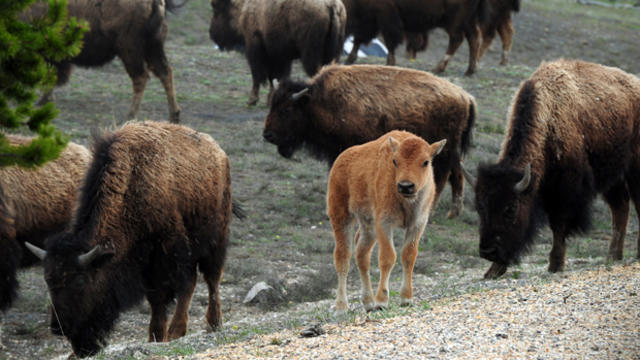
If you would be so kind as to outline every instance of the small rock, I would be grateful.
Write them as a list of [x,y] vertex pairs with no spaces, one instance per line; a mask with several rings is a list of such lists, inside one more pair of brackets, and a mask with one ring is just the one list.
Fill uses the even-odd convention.
[[325,334],[326,332],[322,327],[320,324],[316,324],[312,326],[302,331],[301,330],[300,336],[303,337],[316,337]]

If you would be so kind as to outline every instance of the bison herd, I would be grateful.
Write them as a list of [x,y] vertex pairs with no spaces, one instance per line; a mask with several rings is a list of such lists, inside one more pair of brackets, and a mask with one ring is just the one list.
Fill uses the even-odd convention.
[[[393,228],[405,229],[401,258],[403,279],[400,296],[403,305],[412,302],[412,274],[422,233],[447,181],[453,196],[448,215],[452,219],[462,212],[464,178],[473,186],[479,222],[479,256],[492,262],[485,278],[499,277],[533,246],[534,235],[548,222],[554,236],[548,271],[564,270],[567,237],[589,229],[592,202],[601,193],[611,210],[613,231],[608,257],[622,260],[630,198],[640,211],[640,79],[613,67],[565,59],[543,63],[517,90],[508,115],[508,128],[497,162],[479,165],[476,176],[463,168],[462,161],[470,149],[478,110],[475,98],[460,87],[430,73],[391,66],[329,64],[338,60],[345,34],[354,34],[356,47],[381,33],[390,50],[387,64],[394,64],[394,48],[404,40],[415,51],[426,48],[429,30],[442,26],[450,36],[449,49],[435,70],[442,71],[464,37],[471,47],[468,74],[475,72],[477,61],[498,31],[503,43],[502,63],[506,63],[513,32],[510,13],[519,10],[519,0],[303,0],[212,0],[211,38],[223,49],[239,50],[245,53],[254,80],[249,103],[257,103],[259,85],[268,81],[271,88],[263,136],[286,159],[302,147],[329,164],[327,210],[335,236],[334,264],[339,277],[335,311],[347,311],[346,280],[353,248],[362,286],[362,302],[367,311],[386,308],[389,300],[389,274],[397,259],[392,238]],[[183,336],[187,332],[188,312],[199,271],[210,289],[206,319],[211,331],[221,327],[220,285],[227,249],[231,216],[243,217],[242,209],[232,200],[230,160],[210,136],[174,123],[131,121],[117,130],[95,136],[91,151],[71,142],[59,158],[34,171],[9,166],[0,170],[0,311],[7,311],[17,294],[17,269],[42,260],[51,303],[51,332],[67,336],[77,357],[97,354],[120,314],[146,298],[151,307],[148,341],[166,341]],[[59,85],[68,80],[72,65],[97,66],[119,56],[133,82],[134,93],[129,118],[136,118],[149,70],[161,79],[167,94],[170,122],[179,122],[171,69],[162,48],[167,31],[165,11],[177,7],[169,0],[101,1],[91,5],[85,0],[69,0],[70,14],[87,19],[91,26],[79,57],[57,64]],[[380,282],[374,297],[369,273],[371,251],[379,243]],[[310,79],[302,82],[289,79],[293,59],[300,59]],[[27,20],[39,15],[44,9],[35,6],[24,16]],[[172,320],[167,322],[168,303],[177,302]],[[4,134],[12,143],[24,143],[27,138]]]

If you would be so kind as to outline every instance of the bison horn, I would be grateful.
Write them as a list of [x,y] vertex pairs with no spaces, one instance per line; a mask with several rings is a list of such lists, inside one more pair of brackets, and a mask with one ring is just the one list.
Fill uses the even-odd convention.
[[78,262],[81,267],[85,267],[90,264],[99,256],[105,253],[102,248],[98,245],[95,246],[95,247],[88,252],[84,254],[78,256]]
[[29,250],[37,257],[41,260],[44,260],[45,256],[46,258],[47,253],[46,251],[36,246],[29,243],[30,242],[26,242],[24,243],[28,250]]
[[464,177],[470,185],[474,188],[476,187],[476,183],[477,183],[476,179],[470,172],[465,169],[462,162],[460,164],[463,174]]
[[531,165],[532,164],[528,163],[525,168],[523,177],[514,187],[514,191],[517,193],[521,193],[527,189],[530,183],[531,179]]
[[309,91],[309,87],[306,87],[300,91],[296,93],[292,94],[291,99],[292,101],[296,101]]

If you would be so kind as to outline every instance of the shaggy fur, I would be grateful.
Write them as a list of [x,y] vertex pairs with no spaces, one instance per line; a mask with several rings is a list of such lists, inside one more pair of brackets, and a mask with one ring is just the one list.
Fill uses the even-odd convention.
[[[553,234],[553,245],[549,258],[549,272],[563,271],[565,263],[565,241],[568,236],[589,230],[592,200],[601,193],[611,209],[613,230],[608,257],[620,260],[623,256],[623,245],[629,210],[629,197],[633,200],[636,210],[640,210],[640,100],[640,79],[615,68],[579,61],[559,60],[542,64],[534,74],[521,85],[512,105],[508,132],[497,164],[479,166],[476,188],[476,205],[480,218],[480,255],[494,263],[485,276],[490,277],[500,276],[508,266],[518,262],[520,257],[532,244],[534,236],[547,218]],[[531,164],[531,181],[521,193],[513,189],[523,177],[523,170],[527,164]]]
[[324,65],[338,59],[342,50],[346,20],[346,12],[341,0],[212,0],[213,14],[210,26],[210,37],[222,50],[243,48],[252,73],[253,85],[248,104],[255,105],[258,100],[259,86],[268,80],[272,91],[272,79],[284,80],[290,76],[292,61],[299,58],[306,73],[311,77]]
[[[430,145],[421,138],[408,132],[394,130],[371,142],[349,148],[338,157],[330,172],[327,193],[327,210],[335,235],[334,261],[338,277],[338,290],[335,306],[338,313],[347,310],[346,284],[352,250],[348,232],[357,220],[359,227],[355,237],[356,249],[356,262],[359,268],[362,288],[362,302],[367,311],[384,308],[389,304],[389,276],[396,260],[392,234],[394,228],[406,229],[402,252],[403,282],[400,292],[401,302],[406,305],[412,301],[412,274],[422,234],[426,226],[436,193],[431,162],[446,144],[446,139]],[[380,283],[374,300],[369,274],[370,256],[377,239],[379,248]]]
[[360,44],[370,42],[380,31],[388,49],[387,65],[395,65],[395,49],[402,42],[404,34],[408,34],[410,43],[413,36],[423,37],[413,43],[422,43],[425,49],[428,42],[428,32],[436,28],[441,28],[446,31],[449,36],[449,44],[445,55],[435,68],[434,72],[443,72],[456,51],[466,37],[469,47],[469,63],[466,74],[471,76],[476,70],[477,66],[480,36],[477,24],[485,21],[488,10],[486,0],[343,0],[347,9],[347,34],[354,33],[354,45],[346,63],[355,62]]
[[[425,72],[395,67],[363,65],[341,66],[332,65],[322,69],[320,73],[308,82],[283,82],[276,91],[265,123],[264,136],[266,140],[278,146],[279,154],[289,158],[297,149],[306,146],[316,158],[327,160],[331,164],[346,148],[373,140],[394,129],[407,130],[431,142],[447,138],[448,144],[434,163],[437,200],[448,180],[452,188],[452,206],[449,217],[458,216],[462,210],[463,190],[463,177],[459,161],[469,149],[476,115],[476,107],[474,98],[458,86]],[[310,90],[296,101],[291,100],[292,94],[306,88]]]
[[[70,60],[54,64],[57,69],[57,86],[64,85],[70,78],[72,65],[87,67],[98,67],[110,62],[117,56],[121,59],[133,85],[133,95],[132,102],[128,115],[129,119],[136,118],[144,92],[150,71],[160,79],[165,90],[169,108],[169,119],[173,122],[179,122],[180,109],[176,100],[172,71],[165,54],[164,47],[167,31],[166,10],[172,10],[177,7],[172,0],[103,0],[99,1],[81,0],[68,0],[68,15],[85,20],[89,23],[90,30],[84,35],[82,52]],[[23,17],[27,20],[43,16],[47,9],[46,4],[36,3]],[[42,97],[41,102],[47,102],[51,92]]]
[[[18,268],[34,264],[38,259],[23,247],[25,240],[42,247],[47,236],[63,230],[70,221],[77,194],[91,159],[89,151],[81,145],[69,143],[58,159],[51,161],[36,169],[30,169],[14,166],[0,167],[0,250],[0,311],[7,310],[17,295],[18,285],[16,274]],[[26,145],[32,139],[15,135],[4,134],[12,145]]]
[[[76,356],[87,356],[97,353],[121,312],[138,304],[145,295],[151,306],[149,341],[166,341],[183,336],[186,332],[190,302],[195,287],[198,267],[209,287],[209,302],[206,319],[212,330],[221,326],[221,311],[219,289],[228,241],[229,225],[232,210],[230,169],[227,155],[210,136],[179,125],[163,123],[126,123],[120,130],[107,134],[96,140],[93,151],[94,159],[84,183],[71,231],[48,241],[45,262],[45,274],[51,297],[63,333],[70,341]],[[94,248],[99,254],[87,265],[81,267],[78,256]],[[166,309],[175,298],[177,302],[175,313],[167,330]]]

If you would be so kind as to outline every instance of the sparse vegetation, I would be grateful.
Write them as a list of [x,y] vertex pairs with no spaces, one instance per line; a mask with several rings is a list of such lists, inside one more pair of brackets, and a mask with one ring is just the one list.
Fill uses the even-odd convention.
[[[205,333],[206,287],[199,283],[192,305],[189,331],[185,339],[158,345],[146,345],[148,312],[131,311],[123,315],[110,341],[111,345],[126,343],[127,349],[97,356],[106,359],[124,359],[143,348],[142,354],[172,357],[189,356],[209,347],[239,341],[285,328],[299,328],[315,322],[359,322],[365,315],[359,304],[360,285],[355,262],[349,277],[349,300],[354,309],[338,319],[331,312],[336,284],[333,263],[333,232],[326,216],[326,184],[328,173],[327,165],[301,153],[288,160],[281,157],[275,147],[262,140],[263,123],[268,110],[263,100],[256,108],[245,108],[251,81],[249,69],[242,54],[218,52],[208,38],[208,22],[211,11],[207,2],[189,1],[176,15],[169,15],[169,35],[165,50],[174,69],[175,81],[183,124],[212,135],[229,155],[232,169],[234,197],[242,203],[248,215],[246,221],[232,221],[231,242],[221,289],[224,323],[220,333]],[[479,64],[478,73],[472,77],[464,77],[468,53],[466,43],[461,46],[443,76],[466,90],[476,98],[479,113],[473,147],[465,160],[465,167],[474,172],[479,162],[491,162],[497,157],[506,128],[505,117],[514,92],[542,61],[567,55],[618,67],[640,76],[640,46],[640,17],[637,10],[611,9],[582,6],[571,0],[524,0],[521,12],[514,16],[515,37],[509,65],[500,67],[499,38]],[[455,220],[445,219],[451,192],[444,191],[423,237],[414,275],[415,306],[402,308],[398,306],[398,296],[392,296],[390,310],[370,315],[375,320],[416,311],[428,311],[435,300],[447,296],[521,284],[543,284],[549,281],[547,269],[551,235],[546,229],[537,237],[538,243],[519,266],[512,268],[498,281],[481,280],[490,263],[478,257],[478,221],[471,190],[465,186],[465,211]],[[76,142],[87,144],[92,129],[113,127],[122,123],[129,106],[131,88],[130,81],[118,60],[100,69],[75,69],[68,85],[55,91],[56,106],[62,111],[54,123]],[[3,337],[7,358],[52,358],[69,352],[70,348],[63,338],[54,337],[47,332],[48,318],[46,295],[41,269],[37,267],[21,273],[21,297],[4,318]],[[567,271],[578,271],[604,264],[610,233],[609,211],[600,200],[595,203],[594,231],[569,241]],[[265,281],[272,275],[281,281],[290,296],[276,308],[267,310],[242,304],[246,291],[259,281]],[[447,36],[437,29],[430,39],[429,49],[412,63],[398,53],[398,65],[430,71],[446,50]],[[149,81],[140,113],[142,119],[166,120],[166,99],[160,82],[153,78]],[[625,260],[634,256],[639,222],[632,208],[625,246]],[[391,276],[391,290],[396,292],[400,287],[401,267],[398,263]],[[372,256],[372,281],[378,281],[377,246]],[[23,323],[37,324],[37,329],[26,334],[17,334]],[[384,64],[385,59],[368,57],[358,63]],[[300,67],[295,65],[293,77],[304,77]],[[403,239],[398,233],[394,240],[399,249]],[[264,89],[260,99],[267,98]]]

